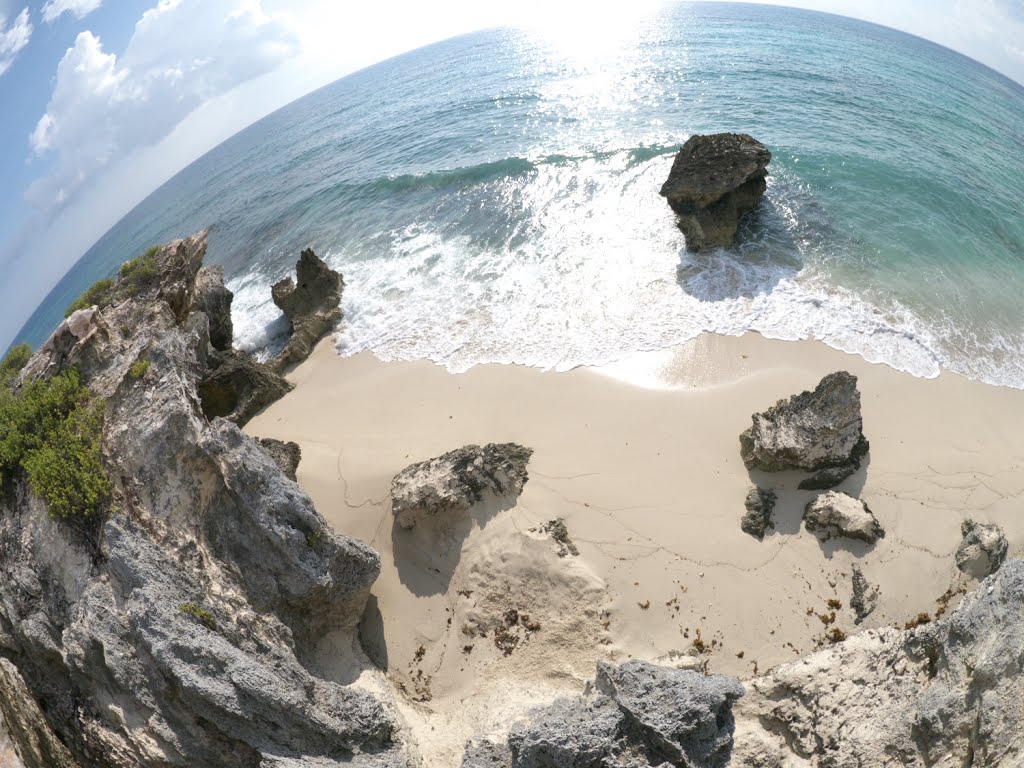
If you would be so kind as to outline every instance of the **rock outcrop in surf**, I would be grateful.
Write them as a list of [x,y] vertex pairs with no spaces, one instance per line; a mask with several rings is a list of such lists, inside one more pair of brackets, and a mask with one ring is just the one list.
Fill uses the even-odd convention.
[[344,284],[341,274],[333,270],[310,249],[303,250],[296,265],[296,280],[288,277],[271,286],[273,302],[283,311],[292,331],[286,346],[271,363],[277,371],[284,371],[308,358],[317,342],[333,329],[342,317],[340,305]]
[[[858,468],[869,447],[863,432],[860,395],[856,376],[844,371],[826,375],[813,391],[805,391],[752,416],[752,427],[740,434],[741,456],[747,469],[772,472],[788,470],[801,470],[813,472],[834,468],[843,468],[834,479],[839,482]],[[825,484],[815,483],[814,488],[829,487]]]
[[408,466],[393,478],[391,486],[392,511],[399,525],[407,529],[414,527],[419,521],[441,514],[466,510],[483,499],[486,492],[496,497],[518,497],[528,479],[527,466],[533,450],[514,443],[497,444],[491,443],[484,446],[470,445],[446,453],[441,456]]
[[747,134],[722,133],[710,135],[694,135],[686,142],[677,154],[669,175],[660,192],[677,216],[677,224],[684,234],[687,248],[694,251],[734,244],[742,214],[756,206],[766,190],[767,165],[771,162],[771,152],[761,143]]

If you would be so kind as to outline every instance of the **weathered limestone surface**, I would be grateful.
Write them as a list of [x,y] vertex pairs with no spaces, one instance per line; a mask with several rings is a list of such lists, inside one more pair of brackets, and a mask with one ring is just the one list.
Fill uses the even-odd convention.
[[692,136],[678,152],[669,175],[660,192],[677,216],[677,224],[685,235],[687,248],[695,251],[734,244],[741,215],[756,206],[765,192],[767,167],[771,160],[771,152],[762,144],[747,134],[723,133]]
[[[0,656],[12,662],[35,700],[45,702],[44,721],[78,764],[91,767],[216,766],[235,768],[405,764],[393,736],[395,724],[385,705],[369,693],[317,677],[300,661],[327,631],[352,638],[380,564],[377,554],[366,545],[333,532],[307,497],[259,445],[228,420],[204,416],[199,389],[217,352],[211,349],[207,314],[194,310],[195,282],[207,243],[203,234],[164,248],[158,289],[98,310],[84,310],[71,316],[26,366],[25,376],[50,374],[76,364],[93,395],[107,400],[103,458],[114,489],[114,510],[89,527],[51,519],[43,503],[20,482],[0,505]],[[145,378],[132,378],[128,369],[139,358],[151,363]]]
[[765,471],[802,470],[814,472],[835,467],[857,468],[868,450],[868,443],[864,436],[860,397],[856,377],[844,371],[826,375],[813,391],[808,391],[779,402],[764,412],[753,414],[752,427],[740,435],[741,455],[747,469]]
[[775,493],[771,490],[753,486],[749,491],[745,500],[746,512],[741,520],[741,530],[753,536],[762,541],[769,528],[774,528],[773,511],[777,498]]
[[294,482],[297,478],[297,471],[301,458],[301,448],[297,443],[290,441],[283,441],[270,438],[258,438],[257,442],[268,454],[286,476]]
[[806,529],[818,535],[824,540],[836,537],[843,537],[857,540],[872,544],[885,536],[885,531],[865,503],[844,493],[833,491],[827,491],[808,503],[803,518]]
[[296,266],[297,281],[287,277],[272,286],[272,297],[274,302],[283,312],[291,327],[291,336],[286,346],[271,364],[277,371],[283,371],[308,358],[317,342],[334,328],[342,317],[340,305],[344,284],[343,276],[331,269],[310,249],[305,249],[301,254]]
[[234,294],[224,285],[224,271],[221,265],[203,266],[197,274],[194,301],[194,308],[207,316],[209,323],[210,345],[221,351],[231,349],[233,341],[233,324],[231,314],[231,307]]
[[484,446],[470,445],[446,453],[441,456],[408,466],[393,478],[391,486],[392,511],[402,528],[412,528],[418,521],[444,513],[466,510],[483,499],[486,492],[498,497],[517,497],[528,479],[527,466],[533,450],[513,443],[497,444],[492,443]]
[[904,768],[951,768],[1024,765],[1024,704],[1021,697],[1021,650],[1024,646],[1024,561],[1015,558],[986,580],[948,618],[910,630],[884,629],[866,631],[814,655],[777,667],[770,673],[747,683],[747,694],[735,709],[737,725],[732,765],[738,768]]
[[955,554],[955,562],[960,571],[976,579],[983,579],[998,570],[1006,559],[1008,548],[1008,542],[1001,528],[993,524],[978,523],[967,519],[962,525],[963,539]]

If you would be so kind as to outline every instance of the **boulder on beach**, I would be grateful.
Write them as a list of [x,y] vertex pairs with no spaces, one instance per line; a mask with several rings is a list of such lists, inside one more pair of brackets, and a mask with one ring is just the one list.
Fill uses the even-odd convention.
[[860,395],[855,376],[844,370],[826,375],[813,391],[808,391],[779,402],[767,410],[752,416],[752,426],[740,435],[741,456],[748,470],[770,471],[801,470],[815,472],[829,468],[843,468],[842,472],[830,479],[839,482],[858,468],[869,447],[863,433]]
[[859,565],[853,564],[851,568],[851,594],[850,605],[856,616],[854,624],[860,624],[874,611],[877,606],[880,595],[880,590],[876,585],[872,585],[864,575]]
[[969,519],[963,522],[961,529],[963,539],[955,554],[956,565],[960,571],[976,579],[982,579],[997,571],[1006,559],[1008,548],[1008,542],[1001,528],[993,524],[977,523]]
[[491,443],[484,446],[470,445],[446,453],[441,456],[410,465],[393,478],[391,486],[392,510],[399,524],[406,529],[414,527],[418,521],[442,513],[466,510],[483,499],[488,492],[497,497],[518,497],[528,479],[527,466],[533,450],[514,443],[497,444]]
[[677,224],[685,235],[687,248],[693,251],[734,244],[741,215],[756,206],[766,190],[766,168],[771,160],[771,152],[761,143],[747,134],[722,133],[710,135],[694,135],[684,144],[676,156],[668,178],[660,190],[677,216]]
[[273,301],[283,312],[290,326],[291,332],[288,343],[271,363],[276,370],[282,371],[308,358],[317,342],[333,329],[342,317],[340,305],[344,284],[341,274],[333,270],[310,249],[303,250],[296,265],[296,281],[289,276],[273,285],[271,291]]
[[806,506],[803,518],[806,529],[826,541],[834,537],[844,537],[872,544],[885,536],[885,531],[865,503],[844,493],[833,491],[828,491],[818,496]]
[[777,497],[775,493],[771,490],[753,486],[748,492],[745,502],[746,512],[741,521],[741,530],[762,541],[769,528],[774,528],[774,522],[772,516]]

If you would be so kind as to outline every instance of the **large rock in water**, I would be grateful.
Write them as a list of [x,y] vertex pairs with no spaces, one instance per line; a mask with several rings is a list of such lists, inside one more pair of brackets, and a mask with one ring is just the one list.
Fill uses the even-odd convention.
[[694,135],[686,142],[676,156],[668,178],[660,191],[678,217],[677,222],[685,236],[687,248],[693,251],[734,244],[741,215],[756,206],[766,189],[766,169],[771,160],[771,153],[765,146],[747,134],[722,133],[711,135]]
[[[209,324],[205,314],[189,310],[206,240],[201,236],[166,247],[159,290],[74,317],[26,365],[25,375],[50,374],[75,364],[93,395],[106,401],[103,448],[105,470],[113,486],[113,509],[90,524],[51,518],[45,504],[19,479],[0,501],[0,653],[14,664],[49,726],[79,765],[112,768],[195,766],[285,768],[394,764],[392,716],[374,695],[314,675],[307,664],[313,649],[327,632],[336,633],[339,648],[355,641],[356,627],[381,562],[367,545],[336,533],[264,450],[229,421],[203,416],[198,389],[210,365]],[[133,378],[129,369],[140,358],[150,363],[145,377]]]
[[869,447],[863,433],[860,396],[856,377],[844,370],[826,375],[812,392],[806,391],[778,403],[764,412],[752,415],[753,426],[740,435],[741,456],[747,469],[767,471],[799,470],[816,471],[834,467],[849,467],[858,468]]
[[272,297],[274,302],[283,312],[291,327],[291,336],[285,348],[271,363],[277,370],[282,371],[308,358],[317,342],[334,328],[342,316],[340,305],[344,283],[342,276],[332,269],[309,248],[301,252],[296,268],[297,282],[290,277],[285,278],[272,286]]
[[506,744],[479,742],[468,745],[463,760],[463,768],[544,768],[567,766],[575,768],[611,768],[615,766],[698,766],[702,768],[723,768],[729,764],[734,732],[733,707],[745,690],[735,679],[720,675],[706,676],[692,670],[679,670],[635,660],[616,666],[599,661],[595,689],[579,698],[564,698],[531,713],[526,722],[513,727]]
[[1024,561],[1013,559],[978,587],[947,619],[908,630],[887,628],[867,631],[811,656],[774,668],[769,674],[746,683],[747,694],[734,710],[737,722],[733,766],[748,768],[852,768],[865,765],[874,768],[994,766],[1024,766],[1024,673],[1021,666],[1024,629]]
[[393,478],[391,486],[392,510],[399,525],[407,529],[414,527],[417,521],[444,513],[466,510],[483,499],[486,491],[497,497],[519,496],[528,478],[527,465],[533,450],[513,443],[497,444],[492,443],[485,446],[469,445],[446,453],[441,456],[408,466]]

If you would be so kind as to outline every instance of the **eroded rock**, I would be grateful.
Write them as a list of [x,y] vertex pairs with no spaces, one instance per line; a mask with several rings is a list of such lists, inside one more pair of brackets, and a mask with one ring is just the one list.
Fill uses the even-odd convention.
[[15,666],[8,660],[0,658],[0,767],[9,768],[79,768],[68,750],[51,729],[45,717]]
[[870,584],[858,564],[852,564],[852,570],[851,583],[852,593],[849,606],[856,612],[855,624],[860,624],[874,611],[877,606],[880,594],[877,586]]
[[204,313],[208,317],[210,343],[216,349],[222,351],[231,349],[233,341],[233,324],[231,314],[233,294],[224,284],[224,271],[221,265],[203,266],[197,274],[193,300],[195,309]]
[[853,475],[859,467],[859,459],[837,467],[831,467],[820,470],[798,484],[798,490],[825,490],[834,488]]
[[1008,542],[1001,528],[993,524],[977,523],[969,519],[963,522],[961,528],[963,539],[955,554],[955,562],[960,571],[976,579],[982,579],[997,571],[1006,559],[1008,548]]
[[1024,560],[1009,560],[946,619],[909,630],[883,629],[866,631],[820,652],[780,667],[747,683],[747,694],[737,705],[734,765],[784,768],[934,766],[938,768],[959,768],[970,765],[1017,765],[1024,757],[1024,710],[1020,703],[1021,678],[1020,654],[1024,638]]
[[288,478],[294,481],[297,479],[297,471],[301,458],[301,448],[297,443],[290,441],[283,441],[270,438],[258,438],[257,442],[270,456],[275,463]]
[[220,416],[242,427],[259,412],[291,391],[295,387],[270,365],[259,362],[251,354],[234,349],[221,352],[210,352],[209,367],[197,385],[203,412],[209,420]]
[[865,503],[844,493],[833,491],[828,491],[818,496],[807,505],[803,517],[806,529],[826,541],[834,537],[844,537],[872,544],[885,535],[885,531]]
[[391,486],[392,511],[402,528],[411,528],[420,520],[444,513],[466,510],[483,499],[486,492],[498,497],[517,497],[528,479],[527,466],[533,450],[514,443],[495,444],[491,443],[484,446],[470,445],[446,453],[441,456],[408,466],[393,478]]
[[771,152],[762,144],[747,134],[723,133],[692,136],[678,152],[669,175],[660,192],[677,216],[677,224],[685,235],[687,248],[693,251],[734,244],[741,215],[756,206],[765,192],[767,167],[771,160]]
[[741,455],[747,469],[773,472],[796,469],[815,472],[827,468],[853,466],[857,468],[868,450],[868,443],[863,434],[860,397],[856,377],[843,370],[825,376],[813,391],[808,391],[779,402],[764,412],[754,414],[752,427],[740,435]]
[[747,510],[741,521],[741,530],[753,536],[762,541],[767,531],[774,528],[773,512],[777,497],[773,490],[753,486],[748,492],[744,505]]
[[301,254],[296,266],[296,280],[287,277],[272,286],[272,297],[274,302],[283,312],[291,327],[291,335],[286,346],[272,362],[272,366],[278,371],[282,371],[308,358],[317,342],[333,329],[342,317],[340,304],[344,283],[342,276],[331,268],[310,249],[305,249]]

